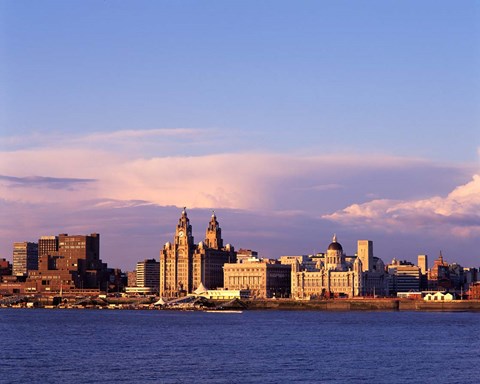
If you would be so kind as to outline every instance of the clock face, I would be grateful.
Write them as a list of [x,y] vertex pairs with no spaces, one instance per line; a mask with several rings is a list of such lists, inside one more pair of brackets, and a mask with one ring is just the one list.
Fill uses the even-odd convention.
[[184,232],[182,231],[179,232],[179,237],[183,237],[184,236]]

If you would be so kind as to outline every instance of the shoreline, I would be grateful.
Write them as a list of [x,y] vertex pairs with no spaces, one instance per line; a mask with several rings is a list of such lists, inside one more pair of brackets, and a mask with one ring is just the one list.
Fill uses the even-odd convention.
[[[250,299],[240,301],[241,307],[236,306],[228,307],[228,309],[239,309],[249,311],[263,310],[310,311],[426,311],[449,312],[480,312],[480,300],[429,301],[393,298],[359,298],[354,299],[306,300],[284,299]],[[200,308],[179,308],[154,306],[152,300],[115,300],[99,302],[95,300],[84,305],[70,305],[66,304],[54,305],[52,297],[44,297],[36,302],[24,302],[11,305],[2,305],[0,308],[25,308],[34,309],[38,308],[51,309],[96,309],[119,310],[197,310],[213,310],[224,302],[209,301],[210,305]]]
[[271,300],[255,300],[245,301],[249,310],[307,310],[330,311],[442,311],[446,312],[461,311],[480,312],[480,300],[461,300],[438,302],[406,299],[390,298],[371,299],[367,298],[365,299],[347,299],[317,300],[305,301],[285,299]]

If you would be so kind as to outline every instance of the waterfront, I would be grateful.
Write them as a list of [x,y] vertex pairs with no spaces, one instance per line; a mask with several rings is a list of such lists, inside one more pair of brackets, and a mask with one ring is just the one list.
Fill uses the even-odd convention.
[[346,382],[391,383],[477,383],[479,375],[476,368],[480,365],[478,338],[480,328],[479,313],[384,312],[260,311],[246,311],[241,314],[163,311],[122,311],[1,309],[0,314],[0,326],[3,341],[0,356],[2,371],[0,381],[5,383],[50,382],[96,383],[101,381],[120,382],[147,382],[172,383],[195,382],[226,383],[277,383],[281,382],[342,383]]

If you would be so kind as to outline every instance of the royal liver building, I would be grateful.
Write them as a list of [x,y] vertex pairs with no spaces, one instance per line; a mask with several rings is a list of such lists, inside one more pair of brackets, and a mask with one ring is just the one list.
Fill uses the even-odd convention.
[[215,214],[212,215],[206,231],[205,239],[198,244],[195,244],[189,219],[185,207],[177,224],[173,243],[167,242],[160,252],[160,295],[167,297],[173,297],[192,292],[202,284],[208,289],[222,288],[224,284],[223,275],[223,264],[236,262],[236,254],[232,245],[227,244],[224,248],[220,227]]

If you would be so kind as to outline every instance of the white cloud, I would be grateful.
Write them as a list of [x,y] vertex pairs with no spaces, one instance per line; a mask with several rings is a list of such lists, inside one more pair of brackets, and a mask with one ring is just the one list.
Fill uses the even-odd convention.
[[[145,155],[142,140],[170,135],[191,137],[190,129],[180,130],[159,129],[136,131],[130,130],[89,135],[75,140],[60,140],[58,147],[42,146],[35,148],[0,152],[0,175],[7,176],[0,180],[0,195],[8,201],[39,203],[57,203],[63,201],[70,205],[91,201],[106,201],[117,206],[144,204],[205,208],[223,208],[279,212],[298,212],[311,217],[320,217],[331,212],[337,212],[327,216],[330,220],[346,222],[360,219],[373,225],[382,220],[399,221],[406,217],[416,217],[434,214],[448,216],[475,200],[475,187],[464,186],[452,192],[449,198],[438,201],[433,198],[418,199],[418,196],[432,196],[439,190],[446,193],[470,171],[468,166],[449,166],[418,159],[378,155],[325,155],[309,156],[286,153],[282,154],[241,152],[235,153],[210,153],[194,156]],[[57,188],[54,192],[43,183],[17,183],[13,189],[12,179],[32,177],[42,180],[50,178],[70,180],[75,179],[96,180],[88,183],[77,182],[63,183],[70,188]],[[89,141],[106,143],[117,140],[132,144],[127,152],[105,146],[86,145]],[[367,203],[372,195],[380,198]],[[352,201],[360,202],[351,206]]]
[[471,181],[457,187],[444,197],[434,196],[426,199],[410,200],[405,201],[380,199],[361,204],[354,204],[332,214],[324,215],[323,218],[351,226],[366,225],[384,229],[388,231],[397,231],[406,232],[414,230],[427,230],[432,232],[453,231],[456,235],[467,236],[474,236],[480,234],[480,175],[474,175]]

